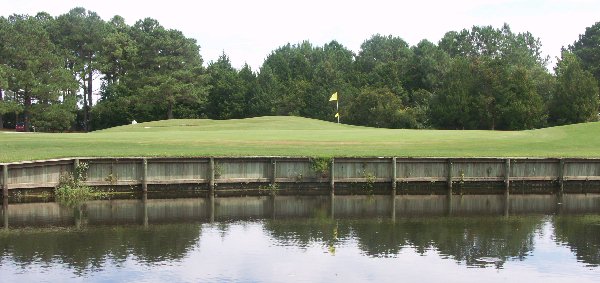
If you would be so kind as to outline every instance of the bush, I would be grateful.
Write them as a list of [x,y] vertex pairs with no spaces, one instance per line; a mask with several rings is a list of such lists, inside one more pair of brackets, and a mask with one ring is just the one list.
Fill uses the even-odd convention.
[[69,172],[61,175],[59,184],[55,189],[55,196],[57,201],[62,204],[68,206],[75,206],[85,201],[91,200],[100,196],[93,188],[84,184],[86,174],[88,166],[86,163],[82,163],[76,167],[73,173]]
[[63,132],[69,130],[74,123],[76,116],[74,109],[69,109],[69,105],[34,105],[32,109],[33,114],[32,117],[32,124],[35,128],[36,131],[49,132]]

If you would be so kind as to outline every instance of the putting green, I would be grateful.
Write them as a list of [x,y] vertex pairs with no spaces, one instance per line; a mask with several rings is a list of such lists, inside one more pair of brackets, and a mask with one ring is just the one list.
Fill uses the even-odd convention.
[[47,159],[67,157],[97,157],[157,156],[180,157],[207,156],[325,156],[348,157],[390,156],[407,157],[600,157],[600,122],[587,123],[534,130],[520,131],[439,130],[381,129],[346,125],[299,117],[281,117],[277,116],[230,120],[167,120],[135,124],[87,133],[28,133],[0,132],[0,162]]

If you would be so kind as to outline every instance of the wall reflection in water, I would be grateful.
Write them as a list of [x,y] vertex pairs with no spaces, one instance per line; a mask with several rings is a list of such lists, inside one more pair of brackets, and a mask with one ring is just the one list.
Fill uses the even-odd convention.
[[433,250],[442,256],[469,266],[502,268],[508,261],[525,261],[535,249],[535,239],[546,226],[551,226],[556,244],[568,246],[580,261],[591,266],[600,265],[600,195],[511,195],[508,200],[503,196],[470,196],[371,196],[295,197],[282,196],[229,198],[158,199],[92,201],[75,208],[63,207],[55,203],[3,204],[2,215],[4,229],[0,234],[0,260],[24,264],[35,262],[53,263],[58,260],[79,274],[104,266],[107,260],[118,263],[123,262],[132,256],[147,264],[185,258],[200,242],[203,230],[214,221],[223,233],[228,233],[228,227],[241,221],[262,226],[266,237],[279,245],[301,247],[319,245],[330,254],[335,254],[336,248],[345,243],[356,242],[364,256],[375,258],[396,257],[408,248],[422,254]]

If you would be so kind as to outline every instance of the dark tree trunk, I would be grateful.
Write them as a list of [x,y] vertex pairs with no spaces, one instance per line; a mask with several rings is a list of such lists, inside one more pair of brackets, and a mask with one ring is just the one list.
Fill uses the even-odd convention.
[[175,118],[173,116],[173,104],[171,103],[169,103],[168,106],[167,119],[171,119]]
[[25,132],[29,132],[30,126],[30,112],[32,101],[31,96],[27,93],[25,93],[24,102],[24,122]]
[[[3,120],[3,115],[4,114],[0,113],[0,129],[3,129],[4,128],[3,123],[4,123]],[[3,91],[4,90],[0,89],[0,101],[3,101]]]
[[87,94],[88,88],[87,90],[85,79],[83,88],[84,92],[83,97],[83,130],[86,131],[87,131],[88,126],[88,120],[87,101]]
[[87,86],[88,92],[87,90],[88,100],[88,105],[89,105],[86,109],[87,113],[87,117],[88,119],[86,125],[87,125],[86,130],[86,131],[90,131],[91,129],[91,118],[90,111],[93,103],[92,94],[93,86],[92,88],[93,78],[93,70],[90,68],[88,76],[88,81]]

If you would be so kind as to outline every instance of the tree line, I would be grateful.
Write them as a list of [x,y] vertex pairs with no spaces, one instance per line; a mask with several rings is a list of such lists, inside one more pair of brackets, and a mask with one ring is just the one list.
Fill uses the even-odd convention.
[[[81,8],[75,8],[55,18],[44,12],[34,15],[15,15],[0,18],[0,126],[12,127],[18,120],[41,131],[95,130],[129,123],[176,118],[228,119],[272,115],[292,115],[334,121],[335,106],[327,101],[333,92],[339,93],[340,113],[342,123],[389,128],[418,128],[511,130],[528,129],[598,120],[600,71],[600,22],[586,29],[577,41],[563,49],[552,74],[547,68],[549,59],[542,54],[540,40],[528,32],[515,34],[506,23],[503,27],[481,26],[446,33],[437,44],[424,39],[413,47],[399,37],[376,34],[364,41],[357,54],[335,41],[317,47],[308,41],[280,46],[268,55],[258,71],[245,64],[241,69],[234,68],[225,53],[205,67],[198,43],[177,30],[165,28],[156,19],[146,18],[128,26],[120,15],[105,22],[94,12]],[[95,103],[92,94],[99,87],[100,99]]]

